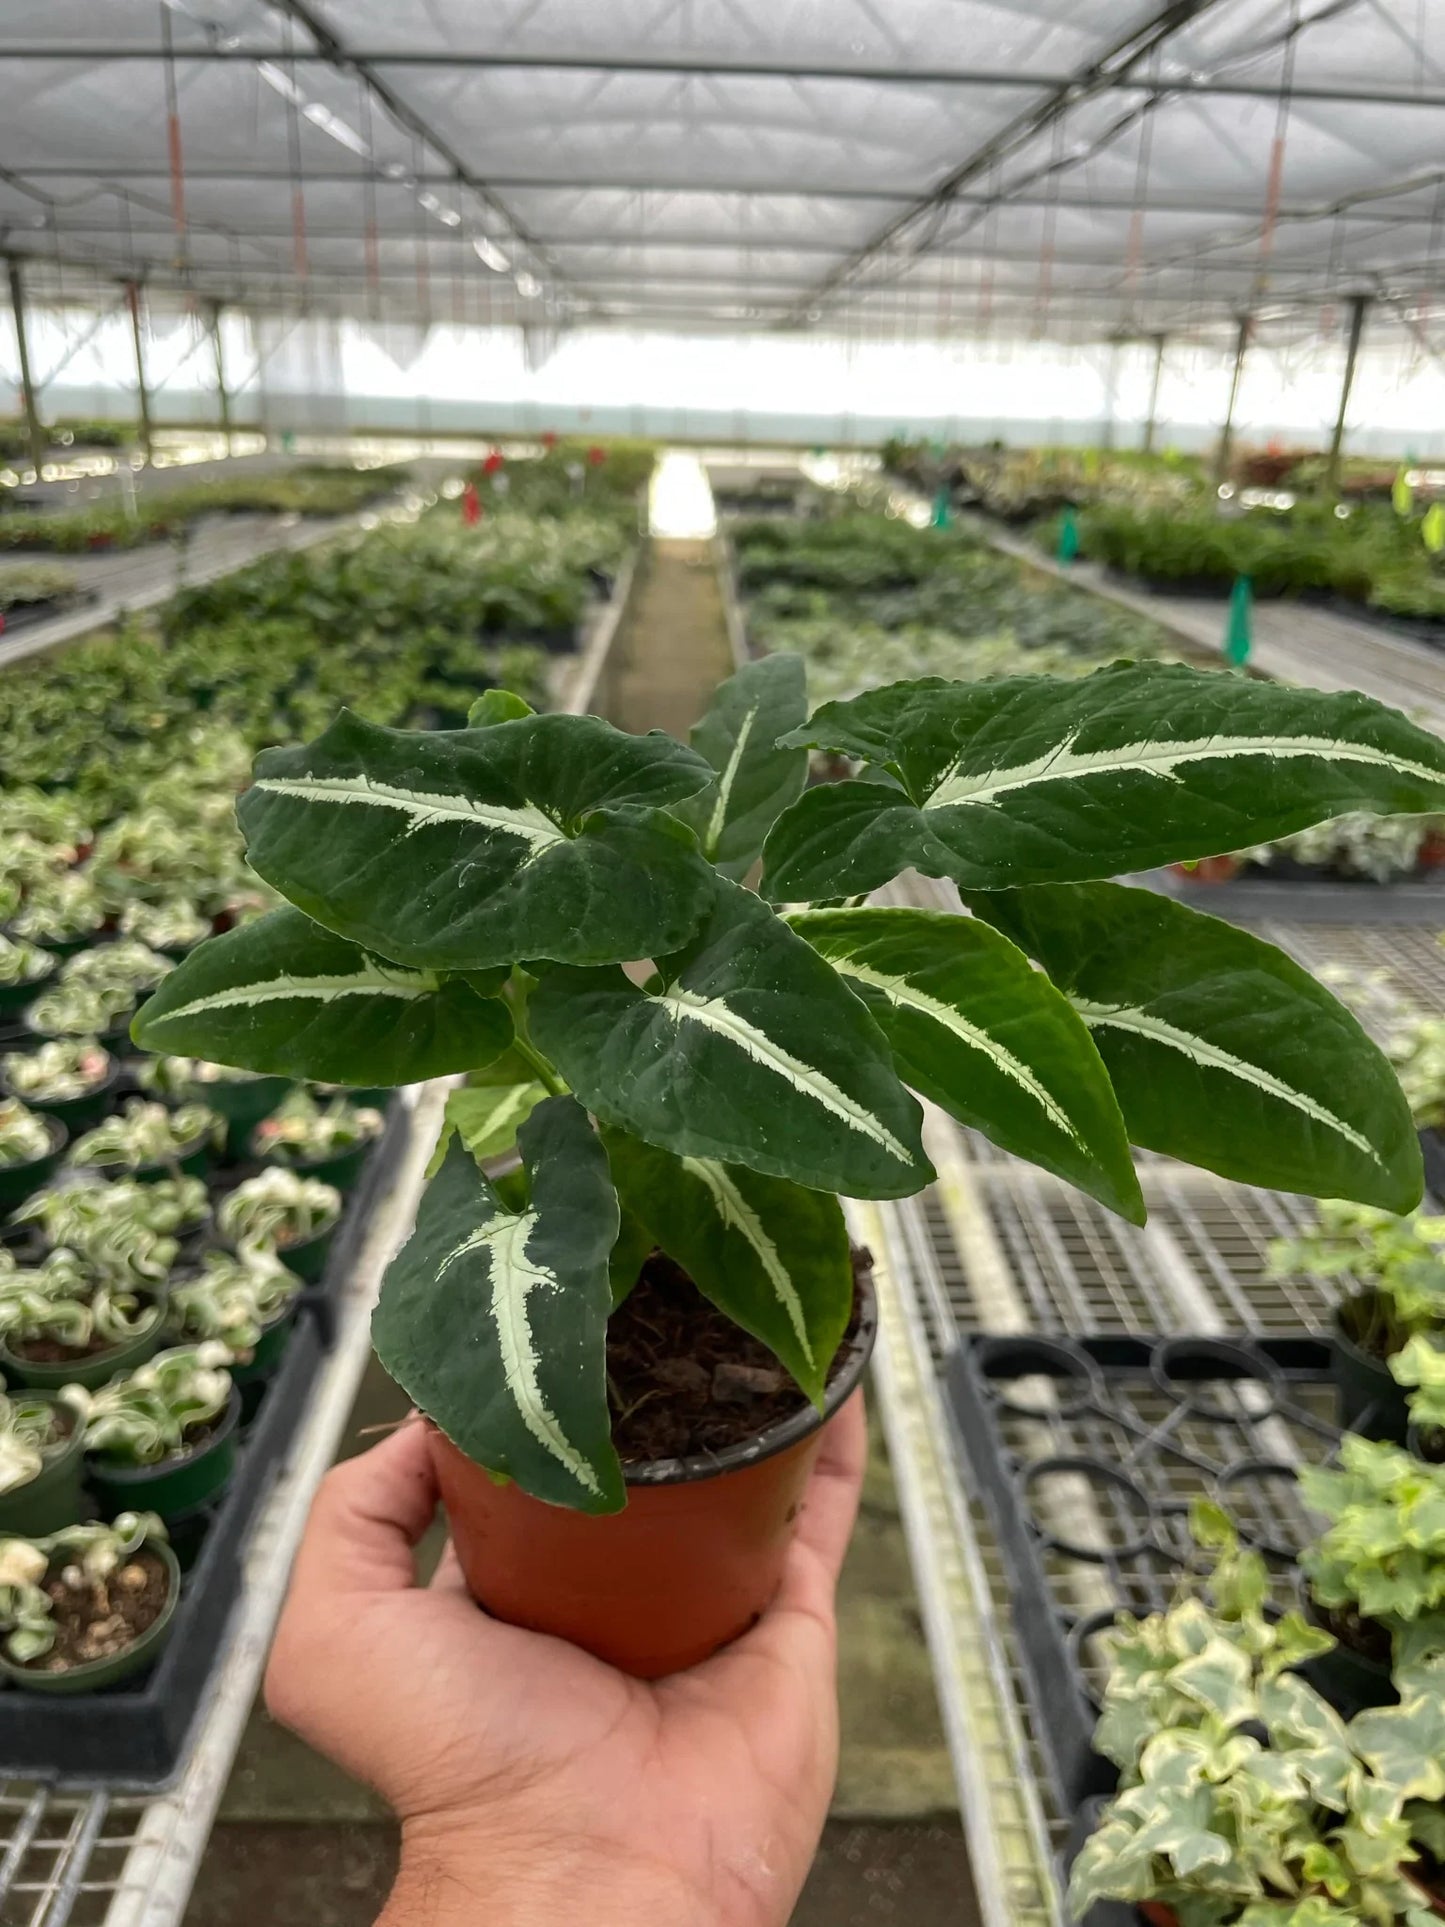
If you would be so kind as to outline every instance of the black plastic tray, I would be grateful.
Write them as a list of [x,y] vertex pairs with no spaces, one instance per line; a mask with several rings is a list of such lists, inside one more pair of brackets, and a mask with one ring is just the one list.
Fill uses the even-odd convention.
[[1232,922],[1289,921],[1301,923],[1415,925],[1439,926],[1445,919],[1445,881],[1415,880],[1378,884],[1367,881],[1327,881],[1310,878],[1291,881],[1233,879],[1213,884],[1189,882],[1167,869],[1140,873],[1132,880],[1191,907]]
[[347,1198],[346,1210],[334,1238],[320,1280],[303,1291],[300,1302],[316,1320],[324,1348],[329,1349],[335,1339],[339,1299],[346,1288],[362,1246],[375,1203],[393,1179],[408,1143],[407,1108],[397,1092],[387,1104],[385,1129],[368,1156],[359,1179]]
[[1427,1189],[1437,1202],[1445,1203],[1445,1134],[1434,1128],[1426,1128],[1419,1132]]
[[1092,1748],[1104,1662],[1095,1641],[1121,1611],[1140,1616],[1166,1609],[1197,1557],[1187,1530],[1190,1502],[1203,1493],[1219,1499],[1270,1564],[1280,1607],[1297,1604],[1296,1553],[1314,1534],[1295,1487],[1296,1463],[1330,1458],[1338,1442],[1329,1343],[1321,1338],[1230,1340],[1214,1336],[1065,1338],[1022,1335],[968,1338],[949,1363],[952,1408],[973,1482],[990,1509],[1009,1579],[1013,1623],[1038,1738],[1060,1801],[1067,1811],[1115,1785],[1115,1768]]

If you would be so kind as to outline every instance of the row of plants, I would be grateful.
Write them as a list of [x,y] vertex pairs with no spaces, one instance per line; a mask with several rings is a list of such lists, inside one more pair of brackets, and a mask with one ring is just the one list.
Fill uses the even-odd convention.
[[[74,447],[115,449],[134,446],[139,440],[138,424],[70,418],[63,418],[43,427],[48,449],[61,449]],[[28,425],[21,419],[0,420],[0,460],[30,460],[30,443]]]
[[1173,451],[1104,450],[1097,447],[1010,448],[1001,443],[974,447],[893,438],[880,448],[884,472],[895,475],[931,497],[943,489],[956,504],[977,507],[1007,524],[1030,524],[1061,509],[1086,504],[1124,502],[1162,507],[1186,504],[1203,490],[1205,479],[1203,460]]
[[82,508],[56,510],[11,508],[0,514],[0,550],[79,552],[134,547],[171,536],[205,515],[252,513],[331,517],[356,512],[395,492],[407,478],[407,470],[396,466],[362,469],[342,465],[300,464],[280,471],[230,476],[146,490],[132,506],[117,495]]

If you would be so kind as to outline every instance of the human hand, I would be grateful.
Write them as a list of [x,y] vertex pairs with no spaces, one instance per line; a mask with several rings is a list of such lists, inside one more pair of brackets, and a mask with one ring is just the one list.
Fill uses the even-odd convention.
[[705,1664],[658,1682],[638,1682],[563,1641],[499,1623],[472,1602],[450,1548],[429,1588],[415,1585],[412,1549],[432,1522],[438,1497],[420,1421],[328,1474],[312,1510],[269,1666],[265,1693],[272,1714],[387,1799],[402,1820],[401,1871],[378,1927],[556,1927],[575,1918],[596,1927],[779,1927],[789,1919],[815,1851],[837,1771],[834,1588],[856,1515],[866,1449],[861,1396],[853,1397],[826,1431],[777,1599],[754,1628]]

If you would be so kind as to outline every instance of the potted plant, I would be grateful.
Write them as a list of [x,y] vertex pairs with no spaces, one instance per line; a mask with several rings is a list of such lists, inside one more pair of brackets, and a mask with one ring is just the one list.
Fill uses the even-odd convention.
[[190,1175],[144,1183],[127,1178],[107,1182],[96,1177],[77,1177],[36,1194],[16,1213],[18,1222],[35,1222],[50,1247],[70,1249],[100,1276],[137,1285],[163,1284],[179,1254],[182,1240],[200,1235],[210,1218],[209,1200],[203,1181]]
[[13,1688],[50,1694],[77,1694],[117,1685],[152,1664],[163,1647],[180,1594],[181,1574],[161,1521],[152,1515],[124,1514],[109,1523],[72,1524],[42,1539],[12,1538],[0,1541],[0,1670]]
[[[474,1590],[490,1608],[654,1675],[698,1659],[747,1625],[772,1594],[820,1429],[861,1373],[872,1317],[837,1197],[905,1197],[932,1177],[910,1084],[961,1119],[1137,1221],[1144,1216],[1129,1140],[1249,1181],[1410,1210],[1420,1195],[1419,1143],[1387,1062],[1330,993],[1267,944],[1188,907],[1105,879],[1293,830],[1352,806],[1423,810],[1445,804],[1445,745],[1375,704],[1158,664],[1115,664],[1088,677],[903,683],[825,706],[809,721],[798,659],[770,655],[725,682],[688,748],[657,732],[633,738],[590,716],[535,715],[506,691],[488,691],[460,732],[391,731],[345,713],[310,747],[264,752],[237,807],[252,866],[293,905],[195,950],[138,1016],[138,1043],[307,1078],[379,1085],[486,1067],[516,1117],[521,1172],[494,1184],[455,1135],[386,1281],[372,1330],[380,1358],[426,1416],[453,1537]],[[961,884],[972,918],[860,904],[909,865]],[[809,749],[849,756],[861,776],[803,791]],[[762,853],[761,895],[741,886]]]
[[63,1157],[68,1135],[64,1127],[56,1118],[37,1115],[16,1099],[0,1100],[0,1212],[13,1210],[51,1177]]
[[83,1438],[74,1395],[67,1397],[24,1392],[12,1395],[0,1393],[0,1535],[34,1535],[52,1531],[79,1518],[82,1508]]
[[80,871],[65,871],[49,876],[27,888],[21,905],[9,920],[9,935],[37,944],[58,956],[67,957],[90,946],[106,924],[107,912],[93,881]]
[[1445,1464],[1445,1351],[1432,1335],[1417,1332],[1390,1360],[1392,1375],[1406,1391],[1410,1423],[1409,1442],[1418,1455],[1433,1464]]
[[1344,1711],[1393,1699],[1392,1664],[1402,1649],[1445,1651],[1445,1467],[1432,1466],[1392,1443],[1351,1435],[1342,1440],[1338,1466],[1302,1466],[1298,1477],[1305,1504],[1326,1523],[1324,1531],[1301,1552],[1299,1564],[1309,1610],[1337,1641],[1335,1649],[1317,1662],[1317,1684]]
[[229,1347],[216,1341],[160,1351],[139,1367],[93,1391],[80,1409],[89,1482],[103,1510],[113,1516],[143,1506],[169,1522],[217,1499],[234,1472],[240,1402],[231,1382]]
[[239,1253],[268,1252],[282,1255],[289,1270],[308,1282],[320,1278],[342,1208],[342,1196],[335,1187],[276,1166],[242,1183],[222,1199],[217,1211],[217,1230]]
[[[1404,1683],[1399,1704],[1362,1711],[1348,1723],[1293,1669],[1330,1646],[1330,1638],[1292,1613],[1271,1620],[1262,1609],[1269,1582],[1262,1559],[1224,1545],[1205,1600],[1186,1593],[1167,1611],[1140,1621],[1125,1616],[1106,1638],[1112,1661],[1094,1744],[1121,1769],[1119,1785],[1072,1865],[1067,1893],[1071,1917],[1084,1922],[1095,1902],[1131,1901],[1154,1927],[1286,1927],[1433,1926],[1435,1917],[1413,1875],[1419,1856],[1410,1842],[1418,1803],[1438,1801],[1445,1792],[1440,1736],[1445,1720],[1445,1672],[1424,1665]],[[1194,1509],[1203,1539],[1220,1546],[1232,1532],[1212,1506]]]
[[123,1047],[136,1001],[130,989],[122,984],[76,980],[67,981],[63,977],[28,1005],[22,1013],[25,1026],[33,1036],[46,1040],[95,1036],[107,1050]]
[[58,970],[57,960],[52,953],[26,941],[0,936],[0,1017],[10,1016],[34,1000],[37,989]]
[[228,1162],[243,1157],[256,1126],[271,1114],[293,1088],[292,1079],[272,1077],[188,1057],[162,1056],[143,1059],[137,1077],[143,1088],[172,1103],[202,1102],[227,1121],[223,1154]]
[[0,1369],[8,1380],[40,1389],[58,1389],[75,1384],[88,1389],[150,1358],[160,1343],[165,1300],[165,1286],[141,1290],[91,1274],[72,1251],[54,1251],[40,1266],[0,1270]]
[[212,933],[212,919],[206,915],[188,897],[175,897],[155,903],[138,900],[129,902],[120,913],[118,928],[121,936],[134,938],[176,961]]
[[223,1136],[223,1120],[202,1103],[187,1103],[172,1111],[160,1103],[131,1098],[121,1112],[109,1117],[78,1140],[71,1149],[71,1161],[77,1168],[129,1174],[144,1184],[183,1174],[201,1176],[208,1167],[212,1150]]
[[11,1052],[0,1058],[0,1088],[58,1120],[74,1135],[82,1132],[106,1113],[119,1077],[119,1066],[95,1037],[57,1038],[31,1052]]
[[1347,1428],[1403,1442],[1409,1425],[1405,1394],[1392,1375],[1390,1361],[1414,1333],[1434,1330],[1445,1322],[1445,1220],[1418,1213],[1406,1217],[1338,1200],[1322,1202],[1318,1223],[1299,1238],[1273,1241],[1266,1260],[1272,1276],[1305,1271],[1319,1277],[1347,1277],[1361,1285],[1335,1309],[1333,1335],[1333,1372],[1339,1394],[1341,1423]]
[[222,1342],[231,1354],[231,1377],[240,1386],[262,1382],[273,1374],[286,1347],[303,1281],[266,1248],[244,1247],[237,1253],[207,1252],[199,1275],[171,1285],[167,1318],[169,1333],[190,1343]]
[[384,1129],[384,1116],[379,1109],[359,1106],[339,1097],[322,1106],[305,1090],[297,1090],[253,1131],[251,1143],[255,1156],[332,1185],[345,1192],[358,1181],[368,1151]]

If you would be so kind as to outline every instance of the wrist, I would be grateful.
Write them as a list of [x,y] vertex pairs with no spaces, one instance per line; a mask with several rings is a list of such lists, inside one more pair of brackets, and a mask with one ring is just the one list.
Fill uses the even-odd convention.
[[563,1829],[543,1835],[460,1821],[410,1820],[403,1823],[400,1861],[395,1882],[376,1927],[552,1927],[572,1917],[585,1918],[589,1927],[634,1927],[638,1921],[666,1922],[668,1927],[717,1927],[716,1915],[664,1864],[623,1853],[610,1843],[593,1842]]

